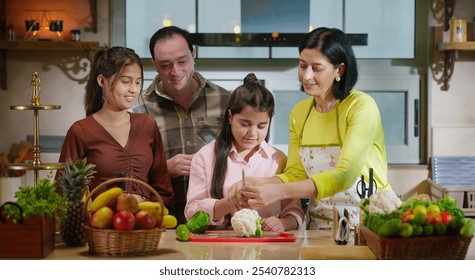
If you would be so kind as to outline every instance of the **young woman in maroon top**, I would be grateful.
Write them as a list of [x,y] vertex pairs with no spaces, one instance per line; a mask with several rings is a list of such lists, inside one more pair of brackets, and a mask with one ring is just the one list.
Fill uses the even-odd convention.
[[[87,162],[95,164],[97,172],[94,176],[90,189],[91,190],[104,181],[121,176],[129,177],[145,181],[159,193],[165,205],[169,208],[173,205],[173,190],[167,169],[166,158],[158,126],[153,118],[145,114],[136,114],[127,112],[135,104],[135,100],[142,90],[143,72],[143,67],[140,59],[133,49],[122,47],[103,48],[96,53],[86,87],[85,104],[86,118],[75,122],[69,129],[62,147],[60,162],[64,162],[69,159],[78,159],[87,158]],[[142,196],[145,200],[156,200],[149,191],[131,182],[127,182],[126,188],[128,192]]]

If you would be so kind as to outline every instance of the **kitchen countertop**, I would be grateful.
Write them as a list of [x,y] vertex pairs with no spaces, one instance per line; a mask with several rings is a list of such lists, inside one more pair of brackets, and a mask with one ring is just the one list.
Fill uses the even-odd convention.
[[[161,235],[158,253],[154,255],[131,257],[107,257],[97,256],[89,254],[87,245],[82,247],[67,247],[62,243],[57,243],[54,252],[49,255],[46,259],[51,260],[57,259],[66,260],[71,260],[118,259],[137,259],[152,260],[156,259],[171,260],[257,260],[276,260],[321,259],[355,259],[359,258],[368,259],[373,259],[375,256],[367,252],[367,246],[355,246],[352,237],[348,245],[342,246],[336,245],[332,237],[331,231],[320,231],[316,230],[298,231],[292,231],[296,236],[296,242],[261,242],[257,243],[237,242],[180,242],[175,239],[175,230],[168,230]],[[465,259],[475,260],[475,242],[471,242],[470,246]],[[322,255],[327,249],[329,253],[326,255]],[[319,253],[311,254],[308,253],[319,251]]]

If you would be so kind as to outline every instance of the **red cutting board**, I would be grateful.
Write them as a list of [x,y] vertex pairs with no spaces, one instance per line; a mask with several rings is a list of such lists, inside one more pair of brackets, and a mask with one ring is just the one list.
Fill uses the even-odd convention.
[[290,232],[283,232],[279,233],[273,232],[264,232],[264,237],[241,237],[236,235],[231,229],[230,231],[207,231],[202,234],[190,234],[190,241],[195,242],[293,242],[297,240],[294,234]]

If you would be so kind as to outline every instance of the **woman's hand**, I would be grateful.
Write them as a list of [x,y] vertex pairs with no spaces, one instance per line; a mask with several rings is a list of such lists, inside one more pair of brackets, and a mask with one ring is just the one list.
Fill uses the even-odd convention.
[[283,232],[285,231],[285,229],[284,225],[280,219],[274,216],[270,216],[272,217],[265,218],[263,219],[262,224],[262,230],[264,231]]
[[228,191],[227,198],[228,202],[231,206],[233,208],[233,212],[240,210],[242,208],[247,208],[244,206],[248,206],[247,204],[247,200],[242,194],[242,190],[243,184],[242,186],[242,181],[239,181],[231,186]]
[[282,194],[281,196],[281,191],[285,191],[283,187],[279,185],[267,184],[269,185],[255,186],[246,186],[242,188],[242,194],[247,200],[247,205],[252,209],[257,210],[281,200]]

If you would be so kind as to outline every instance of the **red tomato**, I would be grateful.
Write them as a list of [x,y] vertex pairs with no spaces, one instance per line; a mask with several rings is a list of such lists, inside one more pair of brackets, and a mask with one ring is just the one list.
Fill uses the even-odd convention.
[[442,219],[442,223],[443,223],[447,225],[449,223],[453,216],[449,212],[443,211],[445,212],[441,212]]
[[432,224],[434,225],[438,223],[442,222],[442,216],[440,212],[431,212],[426,215],[426,223],[428,224]]
[[411,209],[407,210],[402,214],[402,222],[405,223],[411,223],[411,225],[414,218],[413,210]]

